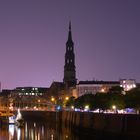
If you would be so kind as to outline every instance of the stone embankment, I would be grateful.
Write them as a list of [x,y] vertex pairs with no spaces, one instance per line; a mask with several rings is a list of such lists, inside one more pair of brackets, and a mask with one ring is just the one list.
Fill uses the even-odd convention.
[[62,123],[64,123],[69,126],[76,130],[85,132],[89,133],[100,132],[108,134],[113,134],[131,137],[136,136],[140,136],[140,115],[130,114],[105,114],[101,113],[83,112],[77,112],[63,111],[65,112],[61,112],[60,117]]
[[22,113],[24,118],[31,119],[37,118],[40,119],[45,119],[46,121],[59,122],[60,124],[64,124],[68,126],[79,130],[90,131],[96,131],[94,130],[105,132],[112,132],[118,134],[125,134],[140,135],[140,115],[134,114],[107,114],[101,113],[83,112],[65,111],[56,112],[32,111],[34,112],[25,111],[23,112]]

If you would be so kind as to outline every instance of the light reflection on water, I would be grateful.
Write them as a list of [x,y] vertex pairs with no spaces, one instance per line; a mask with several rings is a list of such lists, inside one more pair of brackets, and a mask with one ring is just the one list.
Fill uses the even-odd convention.
[[65,128],[62,130],[63,129],[58,129],[57,124],[50,124],[42,122],[34,121],[27,121],[22,128],[18,128],[17,126],[13,125],[4,125],[0,126],[0,140],[79,140],[78,138],[71,134],[70,130]]
[[[67,128],[64,124],[60,126],[54,122],[33,121],[26,121],[23,127],[21,128],[16,127],[18,126],[5,124],[1,125],[0,123],[0,140],[89,140],[87,139],[92,140],[106,140],[104,139],[113,140],[118,140],[123,138],[115,135],[107,135],[107,137],[104,136],[104,132],[103,134],[101,133],[93,133],[92,138],[91,135],[87,135],[80,132],[75,134],[75,132],[74,130],[72,134],[71,128],[70,130],[68,126]],[[124,138],[122,139],[127,139],[131,140],[131,138],[127,137],[129,138]]]

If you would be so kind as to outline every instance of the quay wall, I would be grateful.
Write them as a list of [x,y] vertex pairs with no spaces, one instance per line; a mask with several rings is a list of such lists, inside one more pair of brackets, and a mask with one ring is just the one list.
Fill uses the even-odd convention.
[[56,112],[52,111],[21,111],[21,113],[24,119],[27,120],[35,120],[33,119],[37,120],[41,120],[52,121],[52,122],[56,121],[56,116],[57,118]]
[[65,124],[71,127],[80,131],[83,130],[83,131],[91,133],[92,132],[99,131],[97,132],[112,133],[121,135],[136,136],[140,136],[140,115],[132,114],[107,114],[101,113],[83,112],[78,112],[62,111],[64,112],[60,112],[60,122]]

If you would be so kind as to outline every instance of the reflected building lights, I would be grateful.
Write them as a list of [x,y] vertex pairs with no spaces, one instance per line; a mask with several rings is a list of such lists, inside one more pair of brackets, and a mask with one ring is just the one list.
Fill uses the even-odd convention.
[[31,128],[31,139],[33,140],[34,138],[33,128],[32,130]]
[[9,140],[12,140],[14,136],[14,125],[9,125]]
[[[5,132],[8,132],[7,133],[7,134],[5,133],[5,140],[44,140],[42,139],[51,140],[56,140],[58,136],[59,137],[63,137],[65,139],[70,139],[70,137],[71,137],[69,133],[65,133],[65,131],[63,131],[63,134],[59,135],[59,133],[56,129],[54,123],[54,128],[51,124],[51,127],[43,122],[40,123],[36,122],[28,121],[30,122],[25,122],[24,127],[20,128],[19,128],[14,125],[9,125]],[[2,135],[0,135],[0,140],[3,139]]]
[[40,140],[40,136],[41,137],[39,132],[38,134],[38,139],[36,140]]
[[25,123],[25,138],[29,137],[28,136],[28,130],[27,123]]
[[51,134],[51,140],[54,140],[54,136],[55,135]]
[[68,135],[66,135],[66,139],[68,139]]
[[42,131],[42,135],[44,135],[44,127],[42,125],[41,133]]
[[17,140],[21,140],[21,129],[19,128],[15,129],[17,130]]
[[38,140],[38,138],[36,134],[35,136],[35,140]]
[[34,123],[34,127],[36,127],[36,123]]

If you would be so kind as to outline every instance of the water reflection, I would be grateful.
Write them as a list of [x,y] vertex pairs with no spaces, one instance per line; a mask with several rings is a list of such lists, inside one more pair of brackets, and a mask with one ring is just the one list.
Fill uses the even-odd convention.
[[[57,123],[53,122],[34,121],[25,121],[25,123],[23,127],[21,128],[16,127],[18,126],[12,125],[5,125],[7,124],[0,125],[0,140],[89,140],[87,139],[99,140],[97,139],[103,140],[108,139],[108,140],[112,139],[113,140],[118,139],[116,140],[122,139],[122,136],[121,135],[117,137],[115,136],[117,135],[107,135],[107,138],[105,134],[103,133],[96,133],[95,135],[95,131],[92,135],[92,138],[91,135],[81,134],[83,133],[78,134],[71,131],[70,126],[68,127],[64,125],[65,124],[59,126]],[[130,139],[128,138],[123,138],[124,139]]]
[[72,135],[68,128],[64,128],[66,127],[60,129],[57,124],[50,123],[38,121],[26,121],[23,127],[21,128],[16,127],[18,126],[12,125],[8,125],[4,124],[0,126],[0,140],[78,140],[76,136]]
[[9,125],[9,140],[12,140],[14,136],[14,125]]
[[20,140],[21,138],[21,129],[17,127],[16,128],[17,140]]

